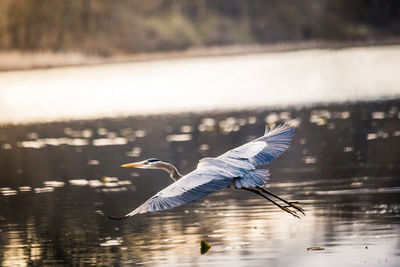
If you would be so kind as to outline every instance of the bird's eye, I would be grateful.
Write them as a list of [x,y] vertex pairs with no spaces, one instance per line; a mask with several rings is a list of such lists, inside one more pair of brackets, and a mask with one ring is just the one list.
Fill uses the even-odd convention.
[[143,165],[149,165],[149,162],[147,161],[143,163],[145,164]]

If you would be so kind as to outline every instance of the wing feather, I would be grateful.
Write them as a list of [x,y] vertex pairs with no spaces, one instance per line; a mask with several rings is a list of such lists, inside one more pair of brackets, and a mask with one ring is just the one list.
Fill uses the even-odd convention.
[[269,131],[267,127],[264,135],[252,141],[241,146],[231,150],[225,153],[217,158],[224,159],[239,159],[244,160],[250,163],[255,166],[260,166],[265,165],[276,159],[278,157],[289,147],[294,135],[294,128],[287,124],[284,124],[270,130]]
[[231,184],[233,180],[233,177],[223,177],[212,175],[201,169],[198,169],[162,190],[148,200],[140,206],[120,219],[124,219],[138,214],[169,209],[193,202],[209,194],[219,190]]

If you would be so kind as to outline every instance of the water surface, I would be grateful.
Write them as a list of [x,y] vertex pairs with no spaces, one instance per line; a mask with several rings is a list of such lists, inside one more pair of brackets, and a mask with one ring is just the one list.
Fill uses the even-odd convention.
[[[398,100],[375,102],[363,102],[348,104],[249,110],[230,112],[148,116],[1,126],[0,131],[0,260],[2,266],[52,265],[177,266],[372,266],[398,266],[400,262],[400,163],[400,113]],[[120,168],[121,164],[154,157],[173,163],[184,173],[191,171],[202,157],[218,155],[263,134],[265,123],[288,122],[296,127],[295,137],[289,150],[269,166],[271,173],[270,190],[288,199],[299,201],[307,213],[300,220],[278,209],[256,195],[228,188],[188,205],[162,212],[140,215],[122,222],[110,221],[105,215],[122,216],[172,182],[167,174],[157,170],[139,170]],[[200,240],[207,240],[213,246],[207,254],[200,255]],[[306,251],[311,246],[324,247],[319,251]]]
[[0,72],[0,122],[27,122],[48,120],[78,118],[97,118],[103,116],[158,113],[185,111],[201,111],[213,109],[232,109],[325,102],[364,100],[400,97],[400,76],[397,72],[400,68],[400,46],[350,48],[339,50],[314,50],[277,53],[252,54],[237,56],[190,58],[82,67],[60,68],[31,71]]

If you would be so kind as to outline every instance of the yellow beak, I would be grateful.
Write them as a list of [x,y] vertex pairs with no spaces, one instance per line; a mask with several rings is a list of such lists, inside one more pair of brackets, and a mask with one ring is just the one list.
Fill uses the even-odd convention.
[[137,162],[133,163],[130,163],[122,165],[120,166],[123,167],[139,167],[143,166],[143,162]]

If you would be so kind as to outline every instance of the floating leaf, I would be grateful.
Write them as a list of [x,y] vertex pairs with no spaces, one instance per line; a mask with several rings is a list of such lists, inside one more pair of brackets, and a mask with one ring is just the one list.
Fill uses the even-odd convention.
[[321,247],[310,247],[306,249],[308,250],[306,251],[312,251],[325,250],[325,248]]
[[208,252],[208,251],[211,247],[211,246],[207,241],[201,240],[200,245],[201,246],[200,249],[201,254],[204,254]]

